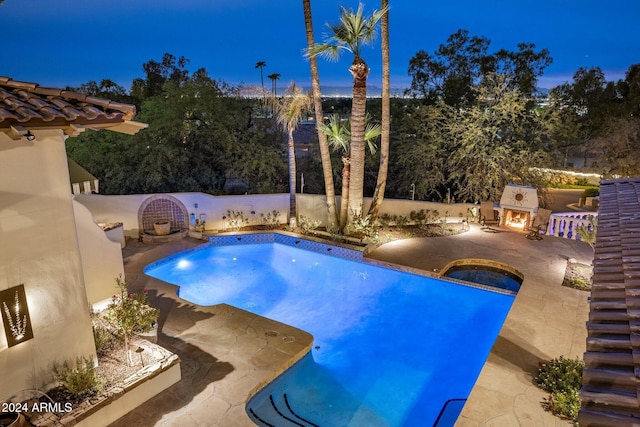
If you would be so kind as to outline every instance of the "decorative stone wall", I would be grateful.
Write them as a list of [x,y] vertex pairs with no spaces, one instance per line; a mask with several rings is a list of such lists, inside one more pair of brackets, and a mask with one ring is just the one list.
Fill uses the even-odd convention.
[[173,196],[164,194],[159,194],[150,197],[143,202],[138,211],[138,222],[140,233],[149,234],[154,234],[153,222],[166,221],[170,222],[171,232],[182,232],[187,231],[189,226],[188,221],[189,216],[186,208],[182,202]]

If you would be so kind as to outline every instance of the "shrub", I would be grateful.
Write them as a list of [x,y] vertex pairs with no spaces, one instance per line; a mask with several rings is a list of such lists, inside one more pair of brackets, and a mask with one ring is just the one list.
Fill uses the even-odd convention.
[[419,211],[411,211],[409,215],[410,220],[414,222],[418,227],[423,227],[425,224],[427,220],[427,215],[426,210],[422,209]]
[[304,233],[310,233],[314,230],[318,228],[321,222],[320,220],[315,220],[310,218],[303,215],[300,215],[299,220],[299,225],[302,229]]
[[581,196],[583,199],[587,197],[595,197],[599,196],[599,188],[597,187],[591,187],[584,190]]
[[276,228],[280,225],[280,221],[279,218],[280,214],[278,210],[273,210],[273,211],[266,214],[262,213],[260,215],[263,226],[264,225],[270,228]]
[[555,415],[572,420],[577,423],[578,412],[580,408],[580,402],[579,391],[582,381],[582,374],[584,367],[584,361],[577,359],[568,359],[562,356],[539,365],[538,373],[534,380],[535,384],[544,391],[550,393],[549,397],[543,401],[543,407]]
[[579,389],[571,389],[565,392],[559,392],[553,395],[551,395],[542,402],[546,410],[559,417],[577,422],[578,418],[578,414],[581,408],[581,402],[579,394]]
[[592,247],[595,247],[597,230],[597,217],[590,215],[589,218],[590,224],[583,223],[576,227],[576,232],[582,241],[588,244]]
[[467,208],[467,218],[469,222],[479,222],[479,213],[478,208],[474,207],[472,208]]
[[393,221],[398,227],[402,227],[406,226],[409,221],[410,220],[406,217],[401,215],[393,215]]
[[579,389],[581,386],[582,374],[584,367],[584,362],[578,358],[574,359],[570,359],[560,356],[559,358],[551,360],[547,362],[539,364],[538,374],[535,379],[536,385],[543,390],[551,394],[567,390],[573,388]]
[[373,239],[377,238],[377,234],[378,232],[377,228],[371,220],[371,215],[367,215],[363,217],[362,215],[354,215],[354,216],[351,222],[348,226],[348,234],[354,234],[368,237]]
[[124,340],[124,344],[129,358],[129,365],[133,364],[128,346],[129,339],[133,334],[145,332],[151,330],[157,321],[159,314],[159,309],[147,305],[147,297],[146,293],[140,293],[132,294],[128,292],[128,284],[120,278],[116,278],[116,283],[119,290],[119,294],[113,296],[111,301],[107,307],[104,318],[110,327]]
[[53,368],[56,378],[68,392],[77,397],[84,397],[96,394],[102,390],[104,386],[105,380],[96,373],[92,358],[78,357],[74,366],[66,360],[62,365],[54,364]]
[[383,214],[378,216],[378,221],[381,227],[385,228],[389,227],[389,226],[392,221],[392,216],[387,213],[385,213]]
[[229,228],[233,230],[238,230],[243,227],[249,225],[249,219],[245,217],[243,211],[237,211],[227,210],[226,216],[223,216],[223,220],[226,220]]
[[109,330],[103,327],[99,326],[93,326],[93,334],[96,351],[99,354],[110,348],[114,340],[113,336]]

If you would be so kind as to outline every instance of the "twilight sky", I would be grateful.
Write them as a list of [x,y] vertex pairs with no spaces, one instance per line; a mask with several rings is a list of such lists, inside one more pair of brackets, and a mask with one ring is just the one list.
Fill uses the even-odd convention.
[[[5,0],[0,7],[0,28],[2,32],[3,58],[0,62],[0,75],[53,87],[77,86],[90,80],[99,81],[106,77],[129,89],[134,77],[143,77],[142,64],[151,59],[160,61],[164,52],[189,58],[191,71],[204,67],[212,78],[233,84],[260,85],[260,73],[255,67],[256,62],[265,60],[264,77],[266,87],[271,87],[267,74],[279,73],[278,88],[285,87],[291,80],[302,86],[309,86],[309,66],[301,54],[306,42],[301,0]],[[533,2],[514,0],[390,0],[391,87],[406,88],[410,81],[407,71],[410,58],[421,49],[432,53],[460,28],[469,30],[470,36],[486,36],[491,42],[490,53],[503,48],[515,51],[519,42],[535,43],[537,49],[548,48],[554,61],[540,80],[539,86],[549,88],[571,80],[578,67],[600,66],[608,80],[619,80],[632,63],[640,63],[640,0],[540,0]],[[322,41],[327,29],[325,22],[337,22],[340,4],[357,10],[358,2],[353,0],[311,0],[316,41]],[[351,80],[348,70],[352,57],[347,53],[335,64],[319,58],[321,85],[350,86]],[[370,85],[381,86],[379,37],[373,47],[366,47],[362,56],[371,68]],[[379,0],[363,1],[367,13],[380,6]]]

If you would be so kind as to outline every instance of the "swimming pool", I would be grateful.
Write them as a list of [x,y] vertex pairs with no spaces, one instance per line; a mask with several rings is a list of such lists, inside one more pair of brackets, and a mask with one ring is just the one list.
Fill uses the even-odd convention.
[[[247,405],[250,415],[258,425],[381,426],[432,426],[448,401],[465,399],[471,390],[513,302],[515,293],[495,291],[413,274],[329,255],[343,250],[313,243],[309,247],[317,252],[299,249],[307,241],[277,234],[268,241],[254,244],[247,235],[232,245],[210,246],[176,255],[148,266],[144,273],[180,287],[179,296],[198,305],[229,304],[310,332],[314,337],[314,348],[311,353],[256,395]],[[277,411],[294,422],[284,423]],[[462,405],[449,417],[454,421]]]

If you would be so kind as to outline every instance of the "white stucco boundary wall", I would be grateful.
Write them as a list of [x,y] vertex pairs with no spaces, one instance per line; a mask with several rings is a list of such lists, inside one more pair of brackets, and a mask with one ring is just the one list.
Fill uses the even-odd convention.
[[109,298],[117,292],[115,279],[121,276],[124,278],[124,272],[122,252],[120,243],[114,242],[109,239],[101,227],[97,225],[87,207],[74,200],[73,205],[84,279],[88,302],[92,305]]
[[[280,223],[288,223],[288,194],[245,195],[237,196],[214,196],[203,193],[166,193],[176,198],[185,205],[189,213],[193,213],[198,219],[203,213],[206,217],[206,230],[223,230],[227,225],[223,217],[227,215],[227,211],[243,212],[244,216],[250,220],[250,224],[261,224],[260,214],[266,215],[274,210],[279,212]],[[156,194],[118,195],[80,194],[75,196],[75,200],[87,207],[91,212],[96,223],[109,222],[122,222],[125,235],[132,238],[137,238],[139,233],[138,216],[139,209],[143,202]]]
[[[274,211],[278,211],[280,223],[288,223],[289,203],[288,194],[243,195],[227,196],[214,196],[203,193],[167,193],[182,202],[188,210],[198,218],[203,214],[206,216],[206,230],[223,230],[229,225],[224,218],[228,211],[242,212],[244,217],[248,219],[250,225],[258,225],[262,223],[261,214],[266,215]],[[80,194],[75,196],[75,200],[87,207],[91,212],[96,223],[109,222],[123,222],[125,236],[137,238],[139,234],[138,211],[143,202],[155,194],[122,195]],[[469,215],[468,209],[480,206],[475,204],[465,203],[451,204],[409,200],[385,199],[380,210],[380,214],[398,215],[408,217],[411,212],[423,210],[437,211],[440,219],[444,219],[448,222],[459,222],[466,219]],[[321,225],[327,225],[327,214],[325,196],[299,193],[296,197],[298,214],[321,221]],[[371,203],[371,198],[365,198],[364,207],[367,211]],[[336,197],[337,203],[339,208],[340,197]]]

